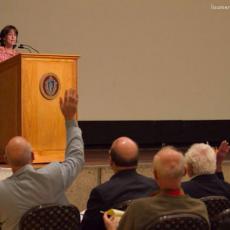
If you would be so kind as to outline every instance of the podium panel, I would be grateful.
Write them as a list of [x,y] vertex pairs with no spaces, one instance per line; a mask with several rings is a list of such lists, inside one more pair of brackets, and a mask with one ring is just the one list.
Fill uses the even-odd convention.
[[32,145],[35,156],[35,163],[42,163],[54,161],[62,161],[64,158],[64,151],[66,142],[65,137],[65,132],[64,119],[59,108],[59,98],[64,95],[65,90],[71,88],[77,88],[77,78],[78,60],[79,56],[55,55],[33,54],[20,54],[4,62],[0,63],[0,125],[1,129],[0,134],[0,153],[3,153],[6,144],[11,137],[18,135],[25,137]]

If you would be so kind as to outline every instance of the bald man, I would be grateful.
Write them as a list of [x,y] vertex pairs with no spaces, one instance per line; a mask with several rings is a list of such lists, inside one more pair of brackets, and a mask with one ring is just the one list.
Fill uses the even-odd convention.
[[29,163],[32,163],[33,159],[32,148],[30,144],[27,140],[20,136],[16,136],[9,141],[5,149],[5,159],[11,167],[13,173],[14,173],[19,169]]
[[57,203],[63,205],[69,204],[64,192],[70,185],[83,167],[84,161],[83,142],[80,127],[79,129],[75,118],[77,109],[78,98],[75,90],[69,90],[65,92],[64,100],[60,98],[60,107],[65,119],[65,122],[67,134],[67,144],[65,156],[65,161],[62,163],[54,162],[36,170],[31,165],[33,158],[32,148],[29,142],[22,137],[13,137],[8,143],[5,150],[5,157],[9,165],[12,169],[13,175],[10,177],[0,182],[0,222],[2,223],[1,230],[14,230],[18,229],[18,224],[23,214],[32,207],[43,204]]
[[150,196],[153,192],[157,190],[157,186],[154,180],[141,175],[136,172],[138,162],[139,150],[137,144],[131,139],[127,137],[120,137],[113,142],[111,147],[109,151],[109,159],[110,165],[114,172],[114,175],[110,179],[110,180],[94,188],[91,192],[87,205],[87,209],[84,216],[82,223],[82,230],[101,230],[105,229],[101,212],[99,211],[105,211],[113,207],[117,204],[123,201],[131,200],[136,199],[142,197]]
[[155,156],[153,162],[154,174],[156,181],[160,188],[160,190],[158,194],[152,197],[147,198],[143,198],[133,202],[128,208],[121,220],[119,224],[118,228],[116,228],[116,222],[105,213],[104,218],[105,223],[108,230],[136,230],[149,229],[150,226],[154,219],[160,216],[171,213],[180,213],[189,212],[197,214],[203,217],[208,221],[208,216],[206,208],[203,202],[197,199],[191,198],[187,195],[186,196],[181,188],[181,178],[185,175],[186,171],[185,166],[185,161],[183,155],[172,147],[165,147],[158,152]]

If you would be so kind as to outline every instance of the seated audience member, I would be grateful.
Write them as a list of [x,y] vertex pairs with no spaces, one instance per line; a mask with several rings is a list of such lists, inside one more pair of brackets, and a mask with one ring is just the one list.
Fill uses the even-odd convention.
[[22,137],[13,137],[8,143],[5,150],[5,156],[8,163],[12,169],[13,175],[10,177],[0,182],[0,219],[2,230],[7,230],[18,229],[18,225],[21,217],[26,211],[35,206],[42,204],[48,204],[55,203],[63,205],[68,205],[69,203],[65,195],[65,190],[68,188],[79,173],[83,166],[84,162],[83,142],[81,132],[75,119],[78,101],[78,98],[75,90],[67,90],[64,99],[60,99],[60,107],[65,119],[66,130],[67,134],[67,144],[65,156],[65,161],[61,163],[54,162],[36,170],[32,167],[31,163],[33,159],[33,155],[30,143]]
[[154,180],[150,178],[141,175],[136,172],[138,161],[139,150],[137,145],[134,141],[127,137],[120,137],[113,142],[110,150],[109,155],[110,165],[113,170],[115,174],[110,178],[110,180],[94,188],[91,192],[87,205],[87,209],[83,218],[82,225],[82,230],[92,230],[90,229],[98,230],[105,229],[103,221],[103,214],[100,213],[100,211],[105,211],[109,209],[120,202],[139,198],[151,195],[155,191],[157,190],[157,186]]
[[226,183],[223,176],[221,164],[227,152],[229,152],[229,147],[228,142],[224,141],[220,144],[219,150],[218,148],[217,154],[214,150],[210,145],[206,144],[196,144],[192,145],[186,153],[185,157],[187,165],[187,169],[189,177],[191,177],[191,180],[186,182],[182,183],[182,187],[186,193],[195,198],[199,198],[207,196],[224,196],[230,199],[230,184]]
[[[203,202],[197,199],[192,198],[185,194],[181,188],[181,181],[186,172],[185,161],[183,155],[172,147],[164,147],[156,154],[153,160],[153,166],[155,179],[159,186],[160,190],[158,194],[152,197],[139,199],[130,204],[130,205],[121,219],[118,228],[120,230],[141,230],[146,229],[152,223],[155,218],[160,216],[165,215],[172,213],[179,213],[188,212],[192,213],[197,214],[203,217],[208,221],[208,217],[207,210]],[[104,221],[107,229],[112,230],[116,229],[116,223],[115,218],[109,217],[106,212],[104,215]]]
[[0,62],[4,61],[18,54],[17,50],[16,52],[15,49],[17,41],[18,33],[18,32],[17,28],[12,25],[7,25],[9,26],[5,26],[1,31],[0,36]]

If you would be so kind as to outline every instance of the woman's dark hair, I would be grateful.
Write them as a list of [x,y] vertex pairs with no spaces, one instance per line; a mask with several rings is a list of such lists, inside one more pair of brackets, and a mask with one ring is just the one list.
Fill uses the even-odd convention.
[[[5,43],[4,39],[8,33],[12,30],[14,31],[17,37],[18,37],[18,31],[16,27],[12,25],[8,25],[6,26],[1,30],[0,35],[0,44],[1,46],[5,46]],[[15,45],[13,48],[14,48],[17,46]]]

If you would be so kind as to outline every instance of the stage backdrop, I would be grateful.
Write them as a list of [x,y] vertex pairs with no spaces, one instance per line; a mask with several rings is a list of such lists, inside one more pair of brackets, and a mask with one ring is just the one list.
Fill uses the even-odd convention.
[[80,98],[79,119],[83,121],[135,121],[139,120],[160,121],[168,120],[172,121],[209,120],[228,120],[230,116],[230,70],[229,66],[230,54],[230,3],[226,0],[173,0],[73,0],[63,1],[51,0],[47,1],[25,0],[1,0],[0,15],[0,26],[13,23],[19,30],[19,43],[29,44],[43,53],[77,54],[81,56],[79,68],[79,90]]

